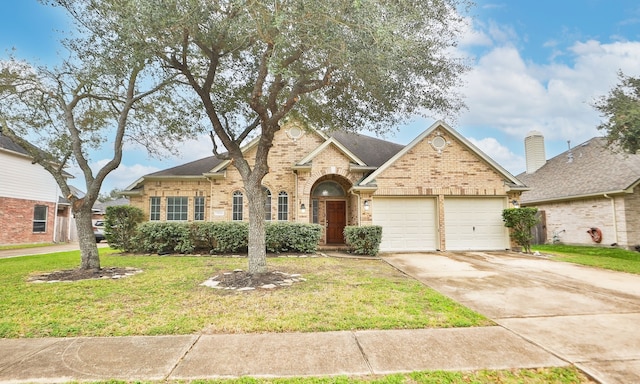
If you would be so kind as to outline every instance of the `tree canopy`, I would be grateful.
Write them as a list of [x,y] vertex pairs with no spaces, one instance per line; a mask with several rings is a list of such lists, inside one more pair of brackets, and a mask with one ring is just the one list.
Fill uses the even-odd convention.
[[[46,169],[58,183],[64,197],[70,200],[77,226],[81,252],[81,268],[86,269],[100,269],[100,264],[91,222],[91,209],[99,194],[101,186],[106,176],[120,165],[123,153],[123,146],[126,141],[142,144],[153,153],[159,154],[171,149],[176,140],[182,140],[193,126],[189,124],[189,108],[178,108],[182,99],[175,96],[176,75],[161,71],[158,60],[126,44],[109,30],[90,29],[84,28],[82,19],[76,19],[79,29],[74,38],[63,42],[70,55],[58,66],[52,68],[10,58],[0,62],[0,126],[1,132],[29,152],[34,161]],[[78,167],[84,179],[86,195],[76,197],[69,188],[67,167]],[[95,149],[111,150],[111,157],[97,170],[92,170],[92,162],[91,155]]]
[[601,97],[594,105],[606,120],[598,126],[598,129],[604,131],[609,144],[612,144],[629,153],[637,153],[640,148],[640,78],[625,75],[619,72],[619,83],[610,91],[608,95]]
[[[444,114],[456,112],[463,104],[454,90],[459,84],[459,76],[466,68],[463,60],[452,55],[464,22],[459,12],[470,4],[465,0],[183,0],[57,0],[98,36],[105,30],[118,36],[118,41],[143,57],[154,56],[162,65],[158,72],[175,74],[185,87],[182,94],[194,97],[194,103],[204,111],[210,126],[214,153],[232,159],[243,180],[249,204],[249,271],[253,273],[266,271],[261,183],[268,170],[267,158],[275,133],[283,122],[290,119],[322,129],[388,131],[405,119],[421,114]],[[246,159],[241,148],[248,138],[260,137],[254,159]],[[220,143],[226,150],[217,150]]]

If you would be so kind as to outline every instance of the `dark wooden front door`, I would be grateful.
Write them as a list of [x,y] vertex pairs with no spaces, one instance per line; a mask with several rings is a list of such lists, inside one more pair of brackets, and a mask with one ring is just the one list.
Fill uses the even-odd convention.
[[346,201],[326,201],[326,243],[343,244],[344,240],[343,232],[346,224]]

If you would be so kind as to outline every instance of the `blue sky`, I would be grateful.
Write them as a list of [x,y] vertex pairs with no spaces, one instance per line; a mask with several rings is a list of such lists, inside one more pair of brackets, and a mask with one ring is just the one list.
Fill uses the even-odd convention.
[[[468,109],[446,121],[515,176],[525,170],[524,138],[532,129],[544,133],[547,159],[567,150],[568,141],[574,146],[600,134],[596,128],[602,119],[591,105],[596,98],[605,94],[616,84],[618,70],[633,76],[640,76],[640,3],[635,0],[545,0],[530,1],[509,0],[476,0],[476,6],[471,9],[466,32],[461,41],[457,53],[471,58],[471,70],[464,77],[465,86],[460,91],[464,96]],[[56,63],[62,30],[71,30],[62,9],[42,5],[35,0],[0,0],[0,60],[12,49],[17,57],[42,64]],[[139,150],[127,151],[120,168],[108,177],[103,187],[105,192],[115,187],[124,188],[142,175],[211,155],[210,140],[205,137],[201,140],[180,144],[182,157],[159,160],[146,158]],[[405,145],[441,116],[425,119],[417,119],[384,138]],[[100,153],[95,153],[91,160],[97,165],[105,162]],[[79,178],[74,184],[84,190]]]

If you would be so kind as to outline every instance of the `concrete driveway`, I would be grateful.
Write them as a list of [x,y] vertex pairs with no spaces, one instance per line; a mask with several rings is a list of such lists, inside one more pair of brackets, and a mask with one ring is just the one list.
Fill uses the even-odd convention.
[[640,383],[640,276],[552,261],[542,256],[530,256],[509,252],[465,252],[455,253],[443,252],[435,254],[399,254],[384,256],[385,261],[445,295],[490,318],[500,325],[576,366],[602,383]]

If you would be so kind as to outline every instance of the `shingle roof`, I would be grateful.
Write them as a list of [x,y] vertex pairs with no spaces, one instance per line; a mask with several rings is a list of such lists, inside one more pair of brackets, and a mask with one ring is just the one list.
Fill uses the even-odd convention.
[[522,203],[564,199],[575,197],[620,192],[629,188],[640,182],[640,154],[627,154],[612,150],[606,147],[606,140],[602,138],[592,138],[586,142],[571,149],[547,161],[545,165],[533,173],[522,173],[516,177],[532,189],[524,192],[521,197]]
[[382,165],[397,153],[405,147],[402,145],[398,144],[372,137],[356,133],[338,132],[333,132],[330,136],[338,140],[341,144],[369,166],[378,167]]
[[[355,155],[362,160],[369,166],[377,167],[383,164],[394,155],[401,150],[404,146],[399,144],[355,133],[333,132],[330,136],[336,139]],[[211,156],[181,165],[170,168],[146,175],[145,177],[163,177],[186,176],[201,176],[205,173],[207,173],[224,161],[214,156]]]
[[28,155],[28,152],[20,146],[12,141],[9,137],[0,134],[0,148],[15,152],[26,155]]
[[208,157],[193,161],[185,164],[170,168],[146,175],[147,176],[162,176],[166,177],[171,176],[201,176],[205,173],[210,172],[212,169],[223,161],[215,156],[210,156]]

